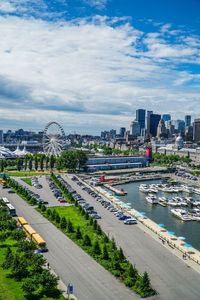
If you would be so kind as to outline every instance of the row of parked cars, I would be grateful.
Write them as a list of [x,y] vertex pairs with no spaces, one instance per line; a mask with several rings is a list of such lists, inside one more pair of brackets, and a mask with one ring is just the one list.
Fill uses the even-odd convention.
[[124,220],[124,224],[135,224],[137,223],[136,219],[132,219],[131,216],[127,215],[124,214],[123,211],[119,210],[113,205],[108,201],[104,200],[99,194],[95,193],[92,189],[82,183],[74,176],[72,179],[72,180],[76,181],[77,184],[82,186],[82,190],[84,190],[89,194],[97,201],[101,203],[102,205],[103,206],[109,210],[109,211],[114,213],[119,220]]
[[44,204],[48,204],[48,201],[46,201],[42,199],[41,199],[40,195],[32,191],[27,187],[23,185],[21,185],[28,193],[31,197],[33,197],[38,201],[36,202],[40,202]]
[[[76,199],[79,204],[80,205],[84,208],[93,219],[101,219],[101,217],[94,208],[93,206],[86,202],[84,198],[82,198],[82,196],[75,191],[72,193],[74,198]],[[82,186],[82,190],[84,190],[88,192],[88,194],[89,194],[94,197],[95,197],[99,196],[90,189],[85,186],[82,182],[78,180],[76,176],[74,176],[73,175],[72,180],[76,182],[77,185]]]
[[35,175],[34,177],[31,177],[31,181],[32,185],[38,189],[41,189],[43,187],[41,186],[43,185],[39,184],[38,179]]
[[51,179],[50,176],[46,176],[46,180],[49,186],[52,191],[55,198],[57,198],[57,199],[60,203],[64,203],[68,202],[66,200],[62,194],[62,193],[54,183]]

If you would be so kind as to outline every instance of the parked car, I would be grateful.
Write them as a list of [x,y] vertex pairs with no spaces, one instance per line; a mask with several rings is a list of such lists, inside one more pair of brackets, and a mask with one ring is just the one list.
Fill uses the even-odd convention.
[[101,219],[101,216],[97,214],[95,214],[90,216],[94,219]]
[[137,224],[137,220],[135,219],[128,219],[124,221],[124,224],[128,225]]

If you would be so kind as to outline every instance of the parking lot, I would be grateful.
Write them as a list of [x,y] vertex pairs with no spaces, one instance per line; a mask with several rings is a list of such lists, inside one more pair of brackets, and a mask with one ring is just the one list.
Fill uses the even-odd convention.
[[[74,190],[86,203],[90,205],[95,212],[101,217],[98,221],[104,231],[110,238],[114,237],[118,246],[122,247],[126,256],[130,261],[142,274],[145,270],[149,273],[153,287],[157,289],[160,294],[156,299],[195,299],[193,300],[199,299],[200,288],[199,283],[199,274],[192,270],[187,268],[183,262],[173,255],[158,242],[153,239],[140,229],[139,225],[127,226],[113,214],[116,213],[109,210],[99,201],[95,200],[98,196],[94,197],[84,189],[82,185],[78,184],[70,178],[73,176],[64,175],[63,178],[71,187],[72,191]],[[39,178],[39,183],[43,186],[42,189],[37,189],[37,193],[43,198],[49,200],[49,205],[53,205],[58,206],[58,200],[54,197],[45,177]],[[53,263],[58,263],[58,257],[55,256],[56,252],[55,251]],[[51,240],[47,240],[49,244],[53,246]],[[46,255],[51,258],[51,254],[50,252]],[[47,235],[48,239],[50,239],[51,235]],[[64,275],[64,269],[60,274]],[[29,188],[34,189],[36,188],[28,186]],[[58,268],[58,274],[61,267]],[[83,260],[80,264],[84,264]],[[104,299],[112,299],[108,297]],[[26,217],[25,212],[23,217]],[[52,236],[52,239],[57,238]],[[116,298],[121,300],[121,297]],[[66,205],[64,202],[62,205]],[[29,207],[28,209],[33,209]]]
[[[41,177],[37,177],[38,181],[38,184],[42,186],[43,187],[38,189],[38,188],[34,186],[32,186],[28,184],[21,179],[16,177],[17,178],[14,178],[18,183],[24,187],[25,187],[30,191],[38,195],[36,198],[37,199],[43,200],[47,208],[48,207],[63,206],[67,206],[71,205],[65,202],[61,202],[57,199],[59,198],[55,196],[54,191],[55,190],[59,190],[58,189],[56,186],[53,191],[53,189],[51,189],[48,180],[46,179],[50,177],[43,176],[39,176]],[[61,192],[59,194],[62,199],[63,199]]]

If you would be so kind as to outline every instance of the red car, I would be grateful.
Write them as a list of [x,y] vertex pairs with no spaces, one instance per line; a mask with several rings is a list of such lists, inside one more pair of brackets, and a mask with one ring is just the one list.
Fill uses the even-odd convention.
[[64,199],[59,200],[60,203],[64,203],[68,202]]

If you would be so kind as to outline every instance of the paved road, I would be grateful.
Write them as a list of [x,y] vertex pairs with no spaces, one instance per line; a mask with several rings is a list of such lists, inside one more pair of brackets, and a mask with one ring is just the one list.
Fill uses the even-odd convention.
[[136,268],[142,273],[146,270],[150,275],[152,284],[159,293],[158,299],[167,300],[180,300],[178,299],[187,300],[189,299],[194,300],[200,299],[200,275],[195,271],[187,267],[188,266],[178,258],[170,253],[162,244],[158,242],[141,230],[138,225],[130,226],[126,226],[120,221],[110,212],[106,209],[98,202],[86,192],[81,189],[74,181],[70,180],[68,176],[65,177],[72,187],[78,191],[83,197],[87,199],[87,202],[92,204],[97,211],[102,217],[102,219],[98,221],[104,231],[105,232],[114,237],[118,245],[121,246],[125,254],[131,262],[132,264],[136,264]]
[[127,300],[140,299],[137,295],[133,293],[101,266],[97,263],[79,247],[68,238],[52,224],[43,217],[32,207],[25,202],[16,194],[8,194],[6,189],[2,189],[2,186],[0,189],[0,196],[8,198],[11,203],[15,206],[18,216],[23,216],[46,241],[50,252],[44,253],[44,255],[48,260],[51,266],[59,276],[63,282],[67,285],[70,283],[74,285],[74,295],[80,300]]

